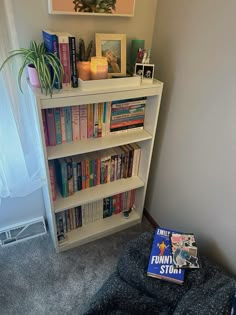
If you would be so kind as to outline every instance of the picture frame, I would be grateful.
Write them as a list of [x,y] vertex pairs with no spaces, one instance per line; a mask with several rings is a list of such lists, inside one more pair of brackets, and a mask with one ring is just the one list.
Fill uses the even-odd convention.
[[95,34],[96,48],[96,55],[99,56],[103,56],[107,57],[108,63],[108,77],[117,76],[126,76],[126,34],[112,34],[97,33]]
[[[113,16],[130,17],[134,16],[135,0],[103,0],[100,6],[100,1],[94,0],[95,1],[87,0],[48,0],[48,10],[49,14],[78,15],[82,15],[105,16]],[[105,7],[103,6],[105,2]]]
[[136,63],[135,66],[135,70],[134,72],[136,76],[140,76],[142,81],[143,82],[148,83],[152,83],[154,78],[154,70],[155,66],[154,64],[150,64]]

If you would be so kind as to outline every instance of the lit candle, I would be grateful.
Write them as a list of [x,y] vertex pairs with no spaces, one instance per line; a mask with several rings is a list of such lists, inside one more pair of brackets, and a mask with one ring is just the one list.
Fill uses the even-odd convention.
[[90,71],[91,77],[92,80],[103,79],[107,79],[108,75],[108,67],[107,58],[105,57],[91,57]]

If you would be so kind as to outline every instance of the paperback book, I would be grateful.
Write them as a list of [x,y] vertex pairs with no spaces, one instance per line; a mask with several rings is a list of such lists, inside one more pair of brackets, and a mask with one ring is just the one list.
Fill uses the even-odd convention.
[[173,261],[170,240],[170,233],[175,231],[169,229],[163,228],[157,228],[155,232],[152,248],[149,261],[147,273],[148,276],[172,282],[179,284],[183,284],[184,278],[185,270],[176,268],[173,264]]
[[194,234],[188,233],[187,234],[183,233],[172,232],[170,235],[171,251],[172,249],[173,264],[178,268],[198,268],[200,267],[198,254],[198,248],[197,248]]

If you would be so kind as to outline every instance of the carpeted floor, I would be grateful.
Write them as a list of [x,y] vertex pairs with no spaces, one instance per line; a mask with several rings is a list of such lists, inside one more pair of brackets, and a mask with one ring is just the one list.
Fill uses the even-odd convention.
[[151,226],[145,218],[142,223],[113,235],[73,249],[60,254],[56,254],[51,240],[49,235],[43,236],[1,249],[0,250],[0,314],[3,315],[39,315],[48,314],[52,315],[67,314],[82,314],[84,306],[90,297],[99,289],[102,284],[114,270],[119,255],[126,243],[143,232],[152,230]]

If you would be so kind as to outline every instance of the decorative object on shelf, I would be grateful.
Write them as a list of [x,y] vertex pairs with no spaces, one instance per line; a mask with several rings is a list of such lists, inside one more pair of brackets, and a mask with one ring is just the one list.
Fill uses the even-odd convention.
[[103,79],[107,79],[108,77],[108,65],[107,58],[105,57],[92,57],[91,60],[90,69],[91,79],[94,80]]
[[81,37],[79,40],[79,50],[76,57],[77,57],[77,67],[78,77],[82,79],[83,80],[90,80],[90,62],[93,51],[93,40],[90,41],[86,50],[84,41]]
[[131,41],[130,58],[130,63],[131,69],[130,69],[132,73],[134,72],[135,64],[137,61],[137,57],[139,50],[140,50],[144,49],[145,41],[143,40],[134,39]]
[[48,92],[52,97],[53,88],[55,81],[62,82],[63,72],[63,68],[59,59],[55,54],[47,52],[44,43],[37,44],[35,41],[31,41],[29,48],[22,48],[10,51],[10,54],[3,63],[0,68],[0,72],[5,64],[16,57],[19,56],[23,57],[22,64],[19,70],[18,75],[18,82],[20,90],[22,91],[21,82],[23,72],[26,67],[28,68],[28,72],[29,78],[31,85],[36,87],[40,87],[42,94],[44,91],[47,96]]
[[59,0],[48,0],[48,10],[50,14],[60,14],[83,15],[106,16],[121,16],[126,17],[124,16],[130,17],[134,16],[135,0],[128,0],[130,1],[124,0],[69,0],[65,1]]
[[107,58],[108,64],[108,73],[111,74],[107,76],[111,77],[113,75],[119,75],[121,76],[126,75],[126,34],[110,34],[96,33],[96,55],[99,56],[103,56]]
[[142,82],[148,83],[152,83],[154,78],[154,69],[155,65],[154,64],[150,64],[136,63],[135,68],[135,75],[140,76],[142,80]]

